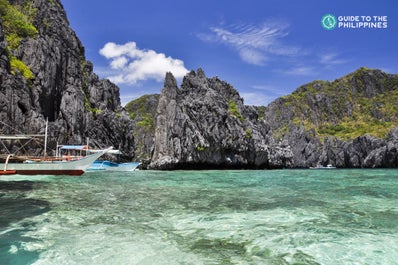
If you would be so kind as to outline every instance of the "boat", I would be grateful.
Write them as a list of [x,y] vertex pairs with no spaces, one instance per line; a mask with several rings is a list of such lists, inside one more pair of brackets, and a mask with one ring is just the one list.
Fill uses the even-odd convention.
[[[94,161],[113,148],[114,147],[110,147],[95,153],[87,155],[86,153],[79,156],[61,155],[57,149],[56,156],[47,156],[47,133],[48,123],[46,123],[45,135],[0,135],[0,144],[9,152],[6,154],[0,155],[0,171],[2,171],[1,175],[10,174],[35,175],[82,175],[90,166]],[[25,141],[16,152],[17,153],[21,150],[23,150],[28,143],[44,136],[44,152],[42,156],[38,156],[18,155],[10,153],[3,141],[19,141],[17,142]]]
[[[133,171],[142,163],[138,162],[129,162],[123,163],[115,162],[107,160],[97,160],[93,162],[93,163],[88,169],[88,171],[99,171],[103,170],[112,171]],[[123,153],[119,150],[110,150],[105,153],[110,154],[117,155],[117,161],[121,160],[120,159],[120,155]],[[103,150],[88,150],[89,154],[91,152],[93,153],[98,152]]]
[[91,164],[101,156],[106,153],[106,151],[112,149],[110,148],[104,150],[104,151],[81,157],[70,158],[66,156],[58,157],[42,157],[20,156],[8,155],[5,161],[0,155],[0,166],[3,170],[2,171],[8,172],[11,174],[34,175],[81,175],[89,168]]
[[97,160],[93,162],[93,163],[88,169],[88,171],[100,171],[104,170],[109,171],[133,171],[142,163],[136,162],[120,163],[112,162],[108,160],[100,161],[101,160]]
[[310,169],[336,169],[336,167],[335,167],[331,164],[326,165],[328,166],[318,165],[315,167],[310,167]]

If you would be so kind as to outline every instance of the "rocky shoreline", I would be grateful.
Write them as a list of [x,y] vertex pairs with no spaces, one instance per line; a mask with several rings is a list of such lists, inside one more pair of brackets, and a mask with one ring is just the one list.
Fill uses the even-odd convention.
[[[276,111],[271,104],[263,115],[269,118],[260,118],[257,109],[251,106],[245,106],[237,91],[229,84],[216,78],[207,78],[201,68],[196,72],[192,71],[184,79],[179,89],[172,74],[168,73],[166,77],[164,88],[161,92],[157,111],[154,138],[154,151],[149,168],[154,169],[197,169],[220,168],[242,168],[251,169],[268,168],[306,168],[322,165],[331,164],[339,168],[393,168],[398,166],[398,127],[393,128],[383,139],[370,135],[365,135],[357,137],[349,141],[345,141],[335,136],[328,135],[322,139],[317,133],[315,129],[306,130],[304,126],[290,123],[288,118],[278,120],[270,118]],[[275,134],[284,124],[289,124],[283,135]],[[231,104],[236,106],[236,111],[231,111]]]

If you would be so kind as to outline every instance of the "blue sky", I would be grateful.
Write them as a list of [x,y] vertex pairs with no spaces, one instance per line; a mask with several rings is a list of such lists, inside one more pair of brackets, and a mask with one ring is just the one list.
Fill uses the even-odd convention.
[[[398,12],[398,0],[243,0],[205,0],[199,1],[165,0],[161,1],[149,0],[142,1],[130,0],[99,1],[89,0],[61,0],[71,25],[84,45],[87,59],[93,62],[95,73],[102,78],[108,78],[119,86],[122,104],[145,94],[160,93],[166,71],[172,72],[180,83],[187,71],[202,68],[208,77],[217,76],[235,87],[248,105],[266,105],[276,98],[290,93],[303,84],[319,79],[332,81],[361,67],[377,68],[392,73],[398,73]],[[373,18],[371,22],[381,22],[379,17],[375,21],[374,16],[387,16],[387,28],[380,24],[375,28],[345,28],[338,26],[331,30],[324,29],[321,24],[321,18],[328,13],[334,15],[337,21],[357,16],[362,23],[366,21],[365,16]],[[358,21],[354,21],[352,25],[358,26]]]

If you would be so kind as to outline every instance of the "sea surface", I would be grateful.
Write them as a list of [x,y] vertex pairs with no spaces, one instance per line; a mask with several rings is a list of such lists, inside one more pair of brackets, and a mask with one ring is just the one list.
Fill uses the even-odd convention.
[[90,172],[78,177],[64,176],[0,176],[0,265],[105,264],[155,264],[294,264],[355,265],[398,264],[398,170],[337,170],[198,171],[142,171],[119,173]]

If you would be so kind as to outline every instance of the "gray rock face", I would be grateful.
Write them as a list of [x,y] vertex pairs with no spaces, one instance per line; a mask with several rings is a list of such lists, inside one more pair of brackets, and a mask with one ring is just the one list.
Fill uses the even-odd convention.
[[398,146],[398,127],[395,127],[389,134],[386,139],[381,139],[367,135],[359,137],[351,142],[342,141],[333,137],[329,137],[324,143],[322,152],[319,161],[322,164],[328,164],[330,163],[342,168],[346,167],[349,168],[388,168],[397,167],[398,163],[398,154],[397,150]]
[[383,167],[390,168],[397,167],[398,163],[398,127],[395,127],[389,134],[385,140],[381,142],[380,146],[379,146],[371,151],[364,160],[364,167]]
[[152,94],[148,95],[145,95],[128,103],[125,108],[129,112],[130,116],[133,120],[134,125],[133,130],[135,142],[135,148],[136,158],[142,163],[140,167],[147,167],[151,159],[154,144],[155,124],[155,118],[157,110],[159,99],[159,94]]
[[166,74],[165,84],[160,96],[156,119],[154,151],[150,168],[157,169],[202,168],[277,168],[289,166],[292,155],[289,146],[274,143],[272,139],[268,138],[265,129],[265,124],[257,121],[257,112],[253,107],[245,106],[243,100],[232,86],[216,78],[207,78],[200,68],[197,72],[192,71],[185,76],[180,89],[171,73]]
[[[33,80],[27,80],[18,72],[11,75],[10,66],[5,50],[8,45],[0,34],[0,79],[0,117],[3,122],[13,126],[13,129],[1,128],[2,133],[22,132],[27,133],[38,133],[43,132],[45,121],[49,120],[50,145],[54,146],[56,141],[63,144],[81,144],[86,143],[86,138],[90,137],[90,142],[93,147],[103,148],[107,146],[120,146],[129,159],[134,155],[134,138],[132,132],[132,123],[120,104],[119,88],[107,80],[99,80],[98,76],[94,74],[92,64],[85,59],[84,48],[74,32],[70,27],[63,7],[59,0],[33,0],[33,7],[38,10],[33,23],[40,33],[34,38],[27,37],[20,42],[18,49],[10,52],[29,67],[35,76]],[[22,6],[29,1],[21,0],[14,2]],[[0,32],[4,29],[0,23]]]
[[[330,135],[319,137],[319,129],[338,128],[342,120],[355,121],[357,117],[367,120],[396,124],[398,116],[396,104],[388,99],[398,97],[398,76],[364,68],[333,82],[315,81],[301,87],[290,95],[278,99],[262,110],[264,118],[259,119],[257,108],[244,105],[243,100],[232,86],[216,77],[207,78],[201,69],[188,73],[179,88],[175,79],[170,73],[166,75],[165,84],[159,99],[155,96],[147,107],[150,115],[141,114],[134,118],[121,107],[118,87],[107,80],[101,80],[93,72],[93,65],[85,59],[83,46],[70,26],[60,0],[14,0],[9,3],[22,6],[30,1],[37,10],[33,23],[39,32],[37,37],[24,37],[15,50],[11,50],[6,41],[3,26],[0,18],[0,134],[24,133],[43,134],[45,121],[49,120],[50,146],[54,147],[57,142],[64,144],[84,144],[89,137],[92,147],[119,146],[129,160],[137,154],[139,159],[150,161],[149,167],[155,169],[204,168],[262,168],[307,167],[319,164],[333,164],[339,167],[398,167],[398,127],[394,128],[383,140],[366,134],[347,142]],[[11,69],[10,54],[21,61],[34,73],[34,79],[27,80],[22,73]],[[157,104],[155,119],[153,112]]]
[[303,168],[320,164],[324,165],[329,164],[344,168],[351,168],[398,167],[397,158],[397,128],[393,129],[385,139],[379,138],[365,134],[352,140],[344,141],[337,137],[326,134],[322,138],[318,133],[324,128],[333,128],[332,133],[341,130],[347,130],[345,120],[349,120],[354,126],[357,119],[370,123],[369,128],[377,124],[383,124],[387,125],[393,121],[395,122],[398,114],[394,101],[389,99],[394,97],[398,89],[398,76],[385,73],[379,70],[361,68],[355,72],[333,82],[317,81],[302,86],[290,95],[277,99],[264,109],[264,120],[268,125],[272,136],[287,142],[291,147],[293,154],[292,166]]

